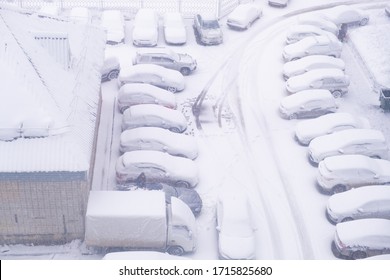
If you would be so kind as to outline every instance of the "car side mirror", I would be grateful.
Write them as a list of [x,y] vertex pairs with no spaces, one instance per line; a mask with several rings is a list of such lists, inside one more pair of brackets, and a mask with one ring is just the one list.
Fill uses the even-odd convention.
[[191,230],[188,231],[188,235],[191,239],[193,235],[193,234]]
[[338,149],[338,152],[342,154],[344,153],[343,149]]
[[300,109],[304,109],[305,107],[306,106],[302,105],[301,104]]
[[374,177],[374,179],[379,179],[381,177],[377,174],[375,174]]
[[364,209],[363,208],[359,208],[357,209],[359,213],[363,213],[364,211]]
[[216,226],[217,231],[220,231],[221,230],[220,226]]
[[308,52],[306,49],[305,54],[309,54],[309,50]]

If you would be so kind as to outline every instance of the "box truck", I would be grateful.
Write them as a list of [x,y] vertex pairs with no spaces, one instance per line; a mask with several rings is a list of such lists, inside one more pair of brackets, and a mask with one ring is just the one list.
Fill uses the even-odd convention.
[[195,217],[187,205],[179,199],[172,197],[170,205],[166,203],[164,193],[160,191],[137,190],[124,192],[116,191],[91,191],[89,197],[86,215],[86,221],[85,242],[87,246],[93,246],[103,248],[140,249],[165,251],[174,255],[180,255],[186,252],[193,252],[196,247],[196,230]]

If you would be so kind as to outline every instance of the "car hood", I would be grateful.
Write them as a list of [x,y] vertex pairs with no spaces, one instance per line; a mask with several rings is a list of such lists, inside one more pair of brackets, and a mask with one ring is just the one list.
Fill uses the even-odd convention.
[[190,64],[195,61],[193,59],[190,55],[186,54],[179,54],[180,63],[181,62]]
[[219,237],[219,252],[222,258],[229,259],[255,259],[255,242],[253,236],[247,237],[236,237],[228,236],[220,232]]
[[140,28],[135,27],[133,30],[133,40],[156,40],[157,36],[157,32],[156,28],[152,27],[146,27]]

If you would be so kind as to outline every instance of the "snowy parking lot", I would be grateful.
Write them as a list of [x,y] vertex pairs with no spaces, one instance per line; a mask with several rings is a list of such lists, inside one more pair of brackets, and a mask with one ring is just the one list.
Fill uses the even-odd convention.
[[[197,69],[185,79],[185,90],[175,94],[178,110],[184,114],[188,127],[184,134],[193,136],[199,148],[199,156],[194,160],[199,170],[199,183],[195,188],[203,202],[202,213],[196,218],[197,238],[197,251],[185,256],[192,259],[211,260],[218,259],[218,234],[216,228],[216,205],[218,194],[231,190],[248,195],[250,201],[252,224],[255,229],[255,259],[336,259],[331,250],[335,227],[326,218],[325,213],[328,196],[320,193],[316,186],[317,169],[308,162],[308,148],[298,144],[294,139],[295,125],[303,120],[286,120],[281,118],[278,111],[280,102],[287,94],[282,72],[284,62],[282,55],[288,27],[298,22],[296,14],[317,12],[315,8],[301,11],[309,6],[304,0],[297,0],[285,9],[276,9],[255,0],[263,9],[263,16],[248,30],[242,32],[228,29],[225,17],[220,20],[224,37],[223,44],[215,46],[203,46],[197,44],[192,28],[192,20],[186,18],[187,42],[184,46],[167,46],[163,39],[161,25],[158,46],[166,46],[180,53],[188,53],[197,60]],[[338,111],[365,116],[373,127],[383,132],[388,144],[390,140],[389,116],[380,107],[378,88],[382,86],[390,87],[388,60],[383,59],[390,41],[386,31],[390,26],[390,19],[384,12],[383,3],[373,4],[368,1],[357,6],[366,9],[371,18],[367,26],[349,28],[340,57],[346,64],[345,73],[350,76],[351,82],[346,95],[337,99]],[[116,79],[101,84],[102,104],[92,190],[97,191],[116,190],[115,164],[121,154],[119,148],[122,117],[117,105],[118,84]],[[34,246],[14,245],[0,246],[0,259],[100,259],[104,256],[90,251],[80,240],[61,246]],[[106,56],[118,57],[122,68],[130,67],[137,49],[132,43],[131,33],[134,21],[128,20],[125,27],[125,43],[106,47]],[[331,2],[318,0],[309,5],[321,5]]]

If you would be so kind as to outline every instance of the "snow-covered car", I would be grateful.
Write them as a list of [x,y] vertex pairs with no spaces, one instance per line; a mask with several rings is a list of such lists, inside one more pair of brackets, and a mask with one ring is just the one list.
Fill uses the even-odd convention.
[[286,80],[291,77],[306,73],[308,71],[316,69],[333,68],[344,70],[346,65],[342,59],[329,56],[325,55],[310,55],[300,59],[292,61],[286,62],[283,67],[283,76]]
[[290,0],[268,0],[268,4],[271,6],[276,7],[286,7],[289,1]]
[[113,56],[108,56],[105,60],[103,66],[101,70],[101,81],[104,82],[112,80],[117,78],[119,74],[121,67],[120,68],[120,63],[117,57]]
[[165,194],[166,200],[169,205],[171,202],[171,197],[175,197],[183,201],[191,210],[194,216],[198,216],[201,211],[203,202],[197,191],[195,189],[179,187],[175,187],[164,183],[158,183],[154,184],[146,184],[144,188],[151,190],[162,190]]
[[283,51],[283,55],[285,62],[290,61],[298,59],[310,55],[327,55],[335,57],[340,57],[342,49],[342,43],[332,34],[326,36],[322,35],[320,36],[309,36],[295,43],[285,46]]
[[136,46],[156,46],[158,42],[158,16],[156,10],[145,8],[141,8],[143,9],[139,9],[135,17],[132,35],[133,43]]
[[385,137],[381,131],[373,129],[348,129],[317,137],[310,142],[308,152],[310,163],[316,164],[325,158],[330,156],[354,154],[364,155],[376,158],[388,158],[388,148]]
[[101,25],[106,31],[106,40],[107,44],[113,45],[116,44],[123,43],[125,38],[124,27],[125,24],[123,15],[121,11],[119,10],[105,10],[102,12],[101,21]]
[[309,36],[320,36],[322,35],[327,36],[330,34],[336,35],[313,25],[309,25],[297,24],[299,25],[295,25],[291,26],[287,32],[286,39],[286,43],[289,44],[295,43]]
[[184,75],[188,75],[194,71],[197,66],[197,62],[190,55],[181,53],[175,53],[172,49],[163,47],[157,47],[155,48],[144,48],[137,50],[136,54],[133,59],[133,65],[140,64],[153,64],[163,66],[163,67],[179,71]]
[[139,128],[130,129],[123,131],[120,137],[120,151],[123,153],[135,150],[154,150],[164,152],[174,156],[179,156],[194,159],[198,156],[198,149],[196,141],[193,136],[177,133],[175,133],[163,128],[155,127],[137,127]]
[[374,219],[361,219],[337,224],[333,242],[332,243],[332,251],[336,257],[348,257],[354,259],[362,259],[371,256],[390,253],[390,220],[373,218]]
[[385,13],[388,14],[386,15],[390,17],[390,4],[387,4],[385,8]]
[[317,182],[321,192],[328,193],[339,193],[354,188],[370,185],[377,185],[390,183],[390,161],[382,159],[376,159],[362,155],[341,155],[324,158],[324,160],[319,163],[318,167]]
[[187,127],[187,122],[185,116],[179,111],[158,105],[152,104],[142,104],[136,105],[130,107],[124,111],[122,121],[122,131],[133,128],[142,127],[159,127],[163,128],[168,129],[173,132],[180,133],[184,132]]
[[164,14],[163,23],[163,27],[165,42],[169,44],[180,45],[185,44],[187,40],[187,33],[183,18],[180,12],[168,12]]
[[207,16],[203,16],[197,13],[194,18],[193,27],[195,35],[197,42],[203,45],[217,45],[223,43],[223,33],[218,21],[215,17]]
[[40,17],[50,17],[52,16],[57,17],[60,13],[60,7],[55,3],[46,3],[45,5],[41,6],[42,7],[38,10],[37,15]]
[[317,90],[305,90],[283,98],[280,103],[279,111],[282,118],[288,119],[307,118],[312,118],[337,111],[338,106],[332,94],[327,90],[315,89]]
[[172,255],[170,254],[157,251],[123,251],[119,252],[113,252],[105,254],[102,260],[190,260],[187,258],[182,256]]
[[335,132],[344,130],[348,129],[361,128],[370,128],[369,122],[366,118],[353,115],[349,113],[334,113],[321,116],[315,119],[302,121],[297,124],[295,130],[295,137],[298,142],[303,145],[308,145],[312,139],[323,135],[327,135]]
[[144,175],[146,184],[163,183],[178,187],[194,188],[198,183],[198,171],[197,166],[194,161],[186,158],[172,156],[166,153],[157,151],[130,151],[132,152],[127,152],[118,158],[116,165],[116,180],[119,185],[125,185],[129,183],[135,183],[141,174]]
[[219,255],[221,259],[255,259],[255,237],[254,233],[255,229],[251,215],[249,199],[243,191],[236,191],[224,189],[217,198],[217,220],[218,242]]
[[381,218],[390,219],[390,186],[382,185],[373,185],[371,186],[366,186],[332,195],[328,200],[326,214],[329,221],[334,224],[353,220],[369,218]]
[[134,105],[145,104],[155,104],[163,106],[168,108],[175,109],[177,105],[175,95],[171,92],[166,90],[149,84],[135,83],[124,84],[124,85],[120,87],[118,94],[117,100],[118,108],[122,114],[127,108]]
[[298,23],[301,24],[307,25],[311,25],[315,26],[332,33],[334,34],[338,34],[339,30],[338,26],[336,24],[329,20],[327,20],[323,18],[316,15],[303,15],[298,17]]
[[231,28],[234,29],[238,29],[242,30],[247,29],[258,19],[262,16],[262,10],[258,7],[252,4],[248,3],[246,4],[242,4],[238,6],[228,15],[226,24]]
[[184,90],[185,87],[184,76],[178,71],[166,68],[162,66],[153,64],[138,64],[130,67],[122,68],[119,77],[119,86],[122,86],[127,83],[145,83],[153,85],[167,90],[175,93],[175,92]]
[[73,7],[70,11],[69,15],[69,19],[73,22],[75,23],[86,24],[91,22],[91,14],[88,8],[84,7]]
[[362,26],[367,24],[369,20],[369,16],[368,13],[360,9],[356,8],[351,5],[341,5],[325,10],[322,14],[324,18],[333,22],[337,25],[346,24],[350,25],[355,24],[361,25]]
[[326,68],[324,69],[314,69],[307,72],[306,73],[289,78],[286,83],[286,88],[288,92],[293,93],[304,90],[313,89],[324,89],[328,90],[332,93],[335,98],[341,97],[343,95],[348,92],[348,87],[350,83],[350,78],[342,70],[334,68]]

